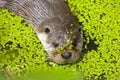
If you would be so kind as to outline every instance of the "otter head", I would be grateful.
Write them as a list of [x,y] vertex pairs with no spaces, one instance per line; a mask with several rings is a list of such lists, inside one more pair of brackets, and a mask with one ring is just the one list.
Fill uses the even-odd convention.
[[42,41],[40,42],[44,45],[43,46],[52,60],[57,63],[59,64],[72,63],[73,63],[79,60],[80,56],[80,52],[82,47],[82,33],[81,26],[76,22],[78,21],[72,21],[66,22],[66,23],[61,21],[61,20],[57,18],[52,18],[54,19],[49,19],[43,22],[40,26],[37,32],[38,38]]

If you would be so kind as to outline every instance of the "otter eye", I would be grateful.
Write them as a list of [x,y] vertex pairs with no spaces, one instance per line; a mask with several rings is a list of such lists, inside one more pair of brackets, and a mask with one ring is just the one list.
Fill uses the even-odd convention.
[[55,48],[59,46],[59,44],[57,43],[52,43]]
[[77,46],[77,42],[78,42],[77,38],[74,38],[73,42],[72,43],[72,44],[74,47]]
[[45,28],[44,32],[48,34],[50,31],[50,29],[49,28]]
[[81,28],[79,28],[78,31],[79,32],[81,33]]

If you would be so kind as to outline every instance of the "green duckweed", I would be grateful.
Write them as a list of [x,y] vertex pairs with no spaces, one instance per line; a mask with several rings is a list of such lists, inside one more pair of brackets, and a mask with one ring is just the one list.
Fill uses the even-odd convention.
[[[75,16],[77,16],[79,22],[82,23],[84,32],[84,40],[85,44],[84,49],[86,48],[87,49],[87,53],[84,56],[82,60],[79,64],[80,70],[81,68],[88,80],[94,79],[95,80],[119,80],[120,78],[120,40],[120,9],[120,1],[118,0],[68,0],[68,4],[71,10]],[[93,45],[97,45],[97,47],[95,49]],[[92,45],[91,42],[91,41],[93,42]],[[90,50],[89,47],[92,48]],[[89,46],[90,43],[91,45],[90,46]]]
[[[0,9],[0,70],[12,75],[13,76],[18,75],[29,74],[25,78],[25,80],[34,80],[34,74],[30,74],[36,71],[42,70],[45,71],[53,71],[57,72],[61,71],[65,71],[66,74],[63,73],[58,76],[58,74],[54,79],[49,78],[52,80],[58,80],[58,78],[62,80],[114,80],[119,80],[120,78],[120,26],[120,9],[119,11],[120,5],[120,1],[118,0],[65,0],[67,1],[70,8],[73,13],[78,19],[79,22],[82,23],[83,27],[82,26],[84,33],[84,43],[83,50],[87,50],[85,54],[81,60],[77,63],[73,64],[61,65],[55,64],[57,63],[47,61],[46,54],[46,53],[43,48],[35,33],[32,29],[31,26],[24,22],[22,18],[18,16],[13,13],[11,13],[6,10]],[[45,78],[44,76],[51,75],[48,73],[43,74],[43,78]],[[42,75],[42,74],[38,72],[39,75],[42,80]],[[54,74],[50,76],[54,76],[55,74],[53,73]],[[94,47],[94,45],[98,45]]]

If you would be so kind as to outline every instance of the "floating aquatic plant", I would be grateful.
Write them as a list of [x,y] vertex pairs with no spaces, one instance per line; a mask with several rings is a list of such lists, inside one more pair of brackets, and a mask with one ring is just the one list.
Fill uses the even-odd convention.
[[[70,80],[74,77],[75,80],[84,80],[88,79],[88,80],[92,79],[97,80],[119,80],[120,78],[120,26],[120,9],[119,11],[120,5],[120,1],[118,0],[67,0],[69,6],[74,15],[77,17],[79,22],[82,23],[83,27],[82,26],[84,33],[84,46],[82,51],[87,50],[85,55],[83,56],[82,60],[77,63],[73,64],[61,65],[55,64],[57,63],[47,61],[46,54],[46,53],[43,48],[35,33],[32,29],[31,26],[24,22],[22,18],[18,16],[13,13],[11,13],[6,10],[0,9],[0,67],[1,71],[4,71],[11,75],[16,75],[28,73],[38,70],[42,70],[47,71],[51,70],[52,71],[64,71],[70,74],[69,76],[64,74],[62,74],[61,80],[68,79],[66,80]],[[72,73],[74,73],[80,72],[80,74],[76,76]],[[66,77],[64,79],[62,77]],[[26,78],[26,80],[30,79]],[[83,73],[81,73],[82,70]],[[68,44],[69,46],[69,41]],[[70,76],[73,75],[72,77]],[[50,79],[53,80],[55,79]]]
[[[78,19],[79,22],[82,23],[85,37],[84,38],[84,42],[86,43],[84,48],[87,48],[88,52],[84,55],[83,59],[79,64],[80,70],[81,68],[84,73],[84,75],[90,79],[90,78],[98,80],[105,80],[103,79],[110,80],[119,80],[120,78],[120,66],[120,44],[120,9],[119,11],[120,5],[120,1],[118,0],[68,0],[68,4],[71,10]],[[95,48],[94,45],[97,45]],[[89,45],[90,43],[91,45]],[[91,43],[92,41],[92,44]]]

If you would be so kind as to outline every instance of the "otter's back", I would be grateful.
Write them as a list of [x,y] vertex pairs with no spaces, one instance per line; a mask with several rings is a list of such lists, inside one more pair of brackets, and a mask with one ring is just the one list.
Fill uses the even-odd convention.
[[34,30],[38,29],[38,25],[42,23],[44,21],[53,17],[57,17],[62,21],[67,21],[64,19],[70,19],[69,14],[70,16],[70,12],[69,9],[68,9],[66,4],[65,4],[64,0],[3,0],[1,1],[6,1],[6,5],[5,3],[4,8],[6,8],[10,10],[11,12],[15,12],[17,14],[21,16],[25,19],[25,21],[33,25],[33,29],[36,29]]

